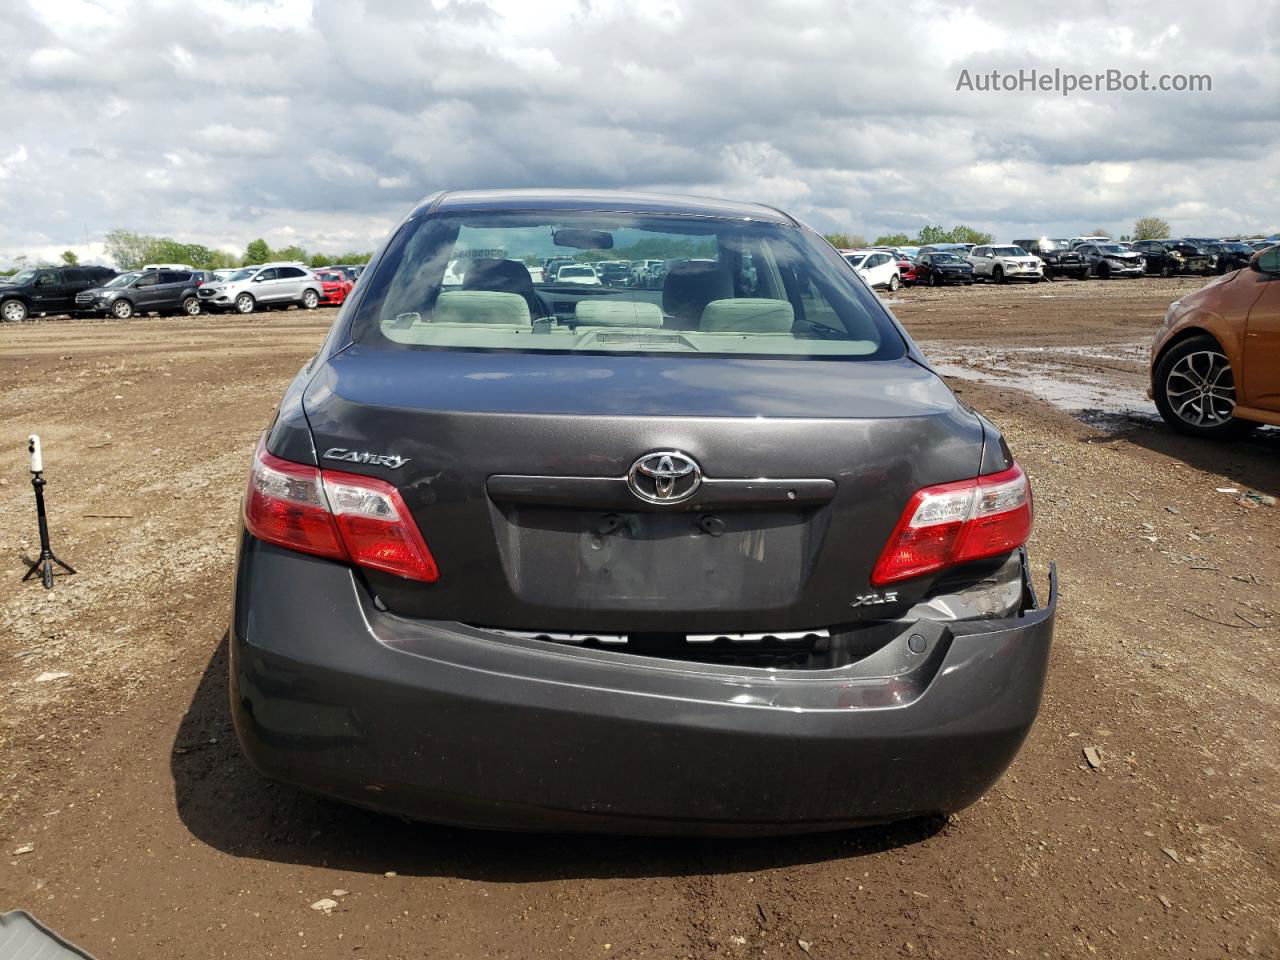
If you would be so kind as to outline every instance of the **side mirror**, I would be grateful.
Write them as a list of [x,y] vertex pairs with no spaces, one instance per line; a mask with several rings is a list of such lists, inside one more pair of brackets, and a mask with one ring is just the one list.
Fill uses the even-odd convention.
[[1276,245],[1255,253],[1250,259],[1249,263],[1250,269],[1260,273],[1272,275],[1280,274],[1280,245]]
[[263,281],[264,277],[261,275],[257,275],[253,277],[251,282],[258,283]]

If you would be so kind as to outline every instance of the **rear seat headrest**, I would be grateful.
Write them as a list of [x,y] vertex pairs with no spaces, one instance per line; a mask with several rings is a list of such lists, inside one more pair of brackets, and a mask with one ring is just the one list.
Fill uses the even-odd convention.
[[523,296],[513,293],[477,290],[451,290],[440,293],[432,314],[431,323],[501,324],[506,325],[531,326],[532,321],[529,307]]
[[791,333],[794,321],[794,312],[791,304],[783,300],[763,298],[736,298],[711,301],[703,311],[699,327],[701,332]]

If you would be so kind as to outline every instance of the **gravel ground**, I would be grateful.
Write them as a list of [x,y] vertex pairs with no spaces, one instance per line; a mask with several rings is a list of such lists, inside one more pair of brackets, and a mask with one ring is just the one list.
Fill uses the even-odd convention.
[[[1048,561],[1058,562],[1063,588],[1055,651],[1041,718],[1011,770],[985,799],[946,822],[925,821],[796,840],[689,842],[483,834],[411,823],[354,810],[261,781],[241,759],[226,714],[225,641],[236,508],[251,447],[288,380],[318,344],[332,313],[100,322],[47,321],[0,328],[0,435],[15,453],[0,465],[0,535],[10,587],[0,592],[0,909],[23,906],[103,959],[203,957],[937,957],[1280,957],[1280,755],[1277,751],[1280,508],[1239,506],[1224,485],[1280,495],[1276,430],[1228,447],[1196,443],[1171,435],[1142,408],[1144,344],[1168,302],[1199,284],[1188,279],[901,291],[893,307],[963,396],[999,422],[1034,482],[1038,519],[1032,550],[1041,584]],[[16,582],[37,545],[21,441],[34,428],[45,437],[54,546],[81,571],[49,592]]]

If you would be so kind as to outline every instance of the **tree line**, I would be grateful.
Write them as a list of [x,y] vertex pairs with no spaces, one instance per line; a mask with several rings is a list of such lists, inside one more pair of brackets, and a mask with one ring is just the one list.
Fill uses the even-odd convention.
[[[934,225],[922,227],[913,238],[904,232],[878,236],[871,246],[919,246],[942,243],[971,243],[977,245],[993,243],[993,235],[962,225],[957,225],[950,230]],[[1119,239],[1127,241],[1166,238],[1172,235],[1171,224],[1157,217],[1143,217],[1136,220],[1132,235],[1124,234]],[[824,236],[835,247],[844,249],[866,247],[867,243],[863,235],[837,232]],[[1111,236],[1110,230],[1103,227],[1096,227],[1089,231],[1080,231],[1082,236]]]
[[351,264],[368,262],[372,253],[353,251],[339,255],[312,253],[296,244],[274,250],[263,238],[256,238],[248,244],[243,255],[239,256],[199,244],[180,242],[167,237],[150,236],[119,229],[106,234],[105,244],[108,255],[121,270],[136,269],[147,263],[183,263],[202,269],[223,269],[275,261],[298,261],[313,267],[322,267],[340,263]]

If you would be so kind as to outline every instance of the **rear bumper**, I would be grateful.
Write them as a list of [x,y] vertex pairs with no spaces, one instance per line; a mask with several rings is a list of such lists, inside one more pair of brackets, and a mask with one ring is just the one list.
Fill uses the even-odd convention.
[[1045,608],[1005,620],[943,625],[920,620],[875,654],[848,667],[816,671],[781,671],[680,662],[503,636],[457,623],[408,620],[375,610],[357,576],[344,566],[275,548],[245,537],[238,566],[231,644],[231,701],[236,726],[244,752],[263,775],[363,806],[425,820],[501,829],[740,835],[817,831],[952,811],[972,803],[1000,776],[1020,746],[1038,710],[1052,636],[1056,583]]

